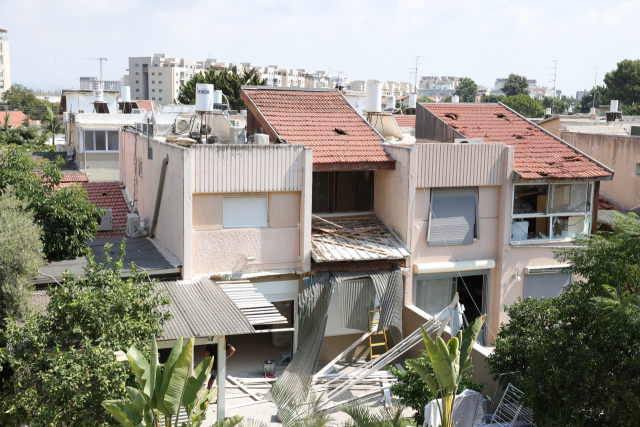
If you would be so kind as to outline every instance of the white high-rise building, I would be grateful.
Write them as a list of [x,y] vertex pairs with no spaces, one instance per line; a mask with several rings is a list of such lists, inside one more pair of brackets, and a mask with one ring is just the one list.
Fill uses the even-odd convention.
[[8,31],[0,28],[0,99],[2,99],[5,91],[10,88],[11,84],[10,62],[9,45]]

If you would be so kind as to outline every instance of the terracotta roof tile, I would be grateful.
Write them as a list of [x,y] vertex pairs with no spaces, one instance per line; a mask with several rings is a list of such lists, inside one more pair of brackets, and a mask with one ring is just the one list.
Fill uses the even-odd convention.
[[[21,111],[0,111],[0,126],[4,126],[4,121],[7,114],[10,116],[9,121],[9,125],[12,127],[18,127],[22,126],[22,123],[25,117],[28,117]],[[34,124],[33,120],[28,120],[32,126]]]
[[142,109],[148,111],[152,111],[152,107],[153,105],[153,109],[157,110],[159,108],[158,107],[155,101],[147,100],[137,100],[139,101],[135,101],[138,106],[139,109]]
[[612,176],[609,172],[571,147],[556,139],[534,124],[516,114],[501,104],[484,104],[422,103],[421,105],[467,138],[477,138],[490,143],[505,143],[515,147],[514,169],[525,179],[558,178],[562,179],[579,178],[598,178]]
[[82,184],[89,194],[89,200],[98,207],[112,209],[112,231],[99,231],[96,235],[96,239],[112,237],[122,237],[126,236],[125,232],[126,228],[126,217],[129,212],[128,208],[118,182],[83,182]]
[[623,208],[617,205],[601,195],[599,196],[598,205],[598,210],[622,210]]
[[393,117],[395,118],[396,122],[399,127],[408,127],[416,129],[415,128],[415,115],[394,115]]
[[381,146],[382,138],[350,105],[338,90],[319,91],[262,89],[242,88],[243,96],[249,99],[248,106],[258,118],[262,114],[280,137],[290,143],[304,145],[313,149],[313,164],[320,164],[372,162],[391,162],[395,161]]

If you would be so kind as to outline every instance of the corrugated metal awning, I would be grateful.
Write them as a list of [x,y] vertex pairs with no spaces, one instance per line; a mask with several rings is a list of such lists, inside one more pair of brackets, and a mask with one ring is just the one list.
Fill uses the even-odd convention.
[[401,259],[410,256],[410,251],[390,229],[378,218],[373,214],[321,218],[315,216],[312,221],[311,243],[312,255],[315,262],[342,261],[383,260],[390,259]]
[[268,301],[264,295],[260,293],[257,289],[251,282],[244,280],[237,281],[217,282],[220,287],[225,294],[230,299],[246,318],[251,325],[263,325],[284,324],[288,323],[287,319],[283,316],[279,312],[272,303]]
[[159,341],[174,340],[180,337],[209,337],[219,335],[232,335],[254,333],[255,331],[250,322],[236,305],[216,283],[207,277],[195,283],[165,282],[158,282],[158,288],[166,290],[169,294],[171,302],[169,310],[174,317],[164,324],[164,331],[162,337]]

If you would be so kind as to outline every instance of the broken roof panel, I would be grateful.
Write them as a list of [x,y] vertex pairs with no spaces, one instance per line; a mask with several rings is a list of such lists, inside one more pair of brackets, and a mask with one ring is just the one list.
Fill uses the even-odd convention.
[[173,340],[181,337],[209,337],[219,335],[231,335],[251,333],[255,332],[251,324],[236,305],[215,282],[207,278],[204,278],[195,283],[175,282],[158,282],[158,289],[163,289],[168,292],[171,302],[168,309],[174,317],[164,324],[164,330],[161,340]]
[[311,242],[312,256],[315,262],[342,261],[362,261],[400,259],[410,256],[410,252],[406,247],[391,231],[384,223],[373,214],[365,214],[356,216],[346,216],[325,218],[315,217],[312,220]]
[[286,317],[282,316],[272,303],[268,301],[264,295],[259,292],[251,282],[244,280],[236,280],[238,281],[216,282],[226,295],[237,307],[246,318],[251,325],[261,325],[288,324]]
[[534,180],[547,178],[564,179],[591,179],[612,177],[613,173],[584,154],[530,122],[502,104],[478,103],[422,103],[421,106],[467,138],[481,139],[486,143],[505,143],[515,148],[514,169],[524,180]]
[[374,130],[364,118],[358,114],[340,92],[336,90],[283,89],[245,86],[241,92],[242,99],[246,102],[253,115],[261,122],[264,117],[265,125],[274,131],[280,139],[293,144],[301,144],[313,149],[314,170],[327,170],[321,166],[338,165],[344,170],[357,170],[394,169],[396,160],[381,146],[384,138]]

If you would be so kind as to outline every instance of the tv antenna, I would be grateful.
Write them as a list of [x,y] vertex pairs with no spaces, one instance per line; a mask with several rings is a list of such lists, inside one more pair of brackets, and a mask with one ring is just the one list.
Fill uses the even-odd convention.
[[97,58],[83,58],[86,60],[99,60],[100,62],[100,79],[102,82],[103,76],[103,61],[107,61],[108,59],[104,57],[101,57]]
[[597,93],[597,66],[594,78],[594,84],[592,104],[592,108],[595,108],[595,100]]
[[418,73],[418,65],[422,64],[418,62],[420,58],[426,59],[426,57],[422,56],[416,56],[415,65],[412,69],[411,67],[410,70],[412,70],[410,74],[414,74],[415,79],[414,82],[416,93],[418,93],[418,85],[417,81]]
[[552,114],[555,114],[555,99],[557,95],[556,90],[557,67],[557,60],[554,60],[550,62],[554,62],[554,67],[550,67],[549,69],[553,69],[555,73],[551,74],[553,77],[552,83],[553,81],[553,87],[552,108]]

